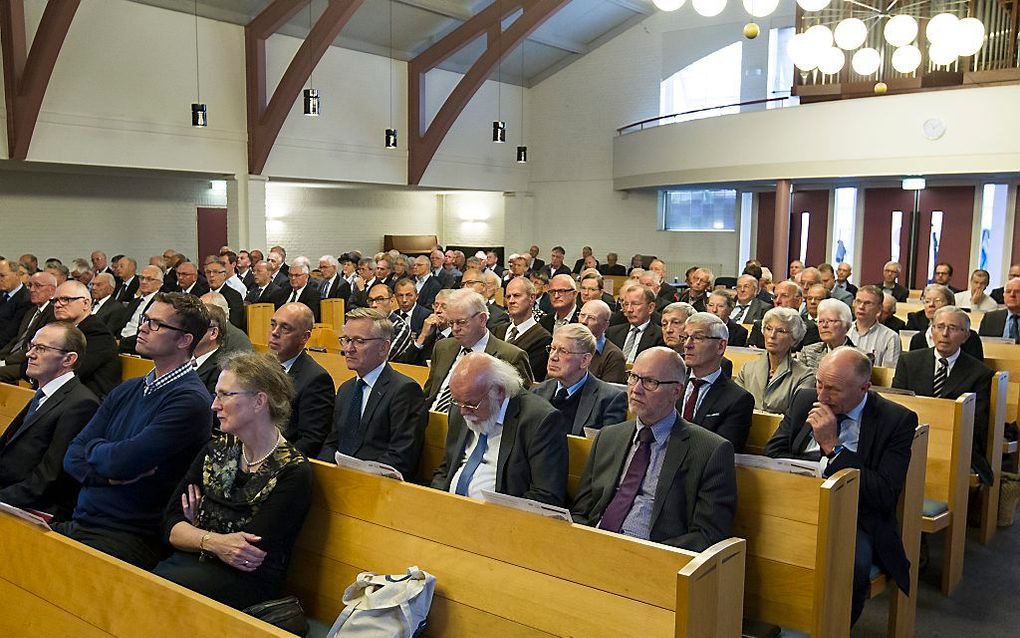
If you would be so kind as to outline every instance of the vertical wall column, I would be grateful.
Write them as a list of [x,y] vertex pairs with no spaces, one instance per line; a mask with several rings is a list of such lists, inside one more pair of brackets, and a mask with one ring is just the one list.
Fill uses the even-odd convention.
[[778,282],[787,278],[789,261],[790,227],[790,216],[792,196],[792,185],[790,180],[786,179],[777,180],[776,187],[774,224],[772,251],[772,263],[773,281]]
[[266,226],[266,192],[267,178],[257,175],[240,174],[227,183],[228,228],[228,241],[230,245],[246,249],[259,248],[266,248],[267,235]]

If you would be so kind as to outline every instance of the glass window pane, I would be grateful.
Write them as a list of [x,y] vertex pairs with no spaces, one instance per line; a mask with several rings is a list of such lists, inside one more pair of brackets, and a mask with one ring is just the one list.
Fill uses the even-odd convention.
[[900,242],[902,230],[902,224],[903,212],[898,211],[892,211],[890,245],[890,261],[900,262]]
[[844,261],[854,267],[854,257],[853,253],[856,222],[857,188],[848,187],[835,189],[833,233],[832,238],[832,262],[834,266]]
[[[738,41],[720,49],[696,61],[660,83],[660,115],[667,115],[711,107],[738,104],[741,100],[741,74],[742,42]],[[686,121],[739,112],[739,107],[734,106],[685,115],[670,121]]]
[[737,201],[737,192],[733,190],[674,190],[662,192],[662,230],[734,231],[736,227]]
[[941,238],[943,215],[943,211],[932,211],[930,231],[929,257],[928,262],[927,277],[928,283],[933,280],[935,266],[939,259],[939,253]]

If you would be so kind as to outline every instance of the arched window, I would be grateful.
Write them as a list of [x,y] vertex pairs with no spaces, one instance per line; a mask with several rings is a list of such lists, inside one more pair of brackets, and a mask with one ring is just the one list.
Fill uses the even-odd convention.
[[[740,103],[741,99],[741,80],[742,42],[737,41],[705,56],[677,72],[660,83],[660,115],[680,113],[709,107]],[[695,113],[678,118],[674,121],[684,121],[739,112],[739,107],[733,107]]]

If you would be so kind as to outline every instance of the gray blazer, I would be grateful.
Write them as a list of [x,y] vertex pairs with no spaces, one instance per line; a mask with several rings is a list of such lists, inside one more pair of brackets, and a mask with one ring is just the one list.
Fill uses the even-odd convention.
[[[694,551],[701,551],[730,536],[737,498],[733,446],[729,441],[698,426],[685,421],[678,415],[666,448],[658,481],[651,514],[649,540]],[[572,517],[576,523],[592,526],[597,525],[615,493],[620,477],[625,471],[626,463],[636,431],[636,421],[630,421],[604,427],[593,443],[572,510]]]
[[815,385],[814,371],[796,360],[790,355],[779,365],[773,378],[767,382],[769,369],[769,360],[767,355],[744,365],[737,377],[736,382],[755,397],[755,409],[778,414],[785,414],[797,391],[803,388],[813,389]]
[[[588,379],[579,391],[581,395],[573,423],[567,424],[570,428],[567,434],[583,436],[585,427],[599,429],[604,426],[624,422],[626,418],[628,403],[625,390],[600,380],[590,373]],[[534,393],[551,402],[557,389],[557,380],[550,379],[531,389]]]

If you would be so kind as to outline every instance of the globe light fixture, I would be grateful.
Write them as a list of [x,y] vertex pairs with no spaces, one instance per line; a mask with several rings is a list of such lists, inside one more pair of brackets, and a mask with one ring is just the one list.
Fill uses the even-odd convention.
[[847,18],[838,23],[835,28],[833,33],[834,41],[839,48],[849,51],[856,49],[864,43],[867,37],[868,32],[867,27],[863,20],[856,18]]
[[831,0],[797,0],[797,3],[803,10],[811,12],[815,11],[819,11],[827,7],[831,2]]
[[742,32],[745,38],[753,40],[760,34],[760,28],[757,24],[753,22],[748,22],[743,28]]
[[854,53],[851,61],[851,65],[855,73],[864,76],[872,75],[881,67],[881,55],[876,49],[868,47],[860,49]]
[[928,56],[932,63],[939,66],[945,66],[950,65],[958,59],[958,54],[957,49],[952,42],[934,42],[929,45],[928,52]]
[[976,18],[968,17],[959,21],[957,28],[958,51],[961,56],[971,56],[977,53],[984,44],[985,28],[982,22]]
[[817,59],[814,50],[806,33],[798,33],[791,37],[788,46],[788,54],[791,60],[800,71],[808,72],[817,67]]
[[780,0],[743,0],[743,5],[745,9],[751,16],[759,18],[765,17],[773,13],[778,6]]
[[916,20],[912,16],[906,15],[896,15],[889,19],[886,23],[883,31],[886,41],[894,47],[902,47],[910,44],[916,39],[918,32],[918,25]]
[[959,23],[959,19],[956,15],[947,13],[942,13],[935,16],[930,19],[926,28],[926,36],[929,42],[933,44],[941,44],[952,45],[955,39],[957,27]]
[[725,8],[726,4],[726,0],[693,0],[692,5],[695,11],[700,15],[704,17],[713,17],[719,15]]
[[915,45],[908,45],[897,48],[893,53],[891,59],[892,65],[897,72],[904,74],[908,74],[914,72],[920,65],[922,56],[920,51]]
[[844,51],[837,47],[833,46],[823,50],[819,58],[818,65],[819,71],[827,75],[839,73],[844,67],[846,62],[846,57]]
[[653,0],[653,4],[660,10],[666,12],[671,12],[677,10],[683,6],[686,0]]
[[805,32],[810,46],[815,52],[820,54],[824,50],[832,47],[834,41],[832,31],[825,25],[818,24],[810,27]]

